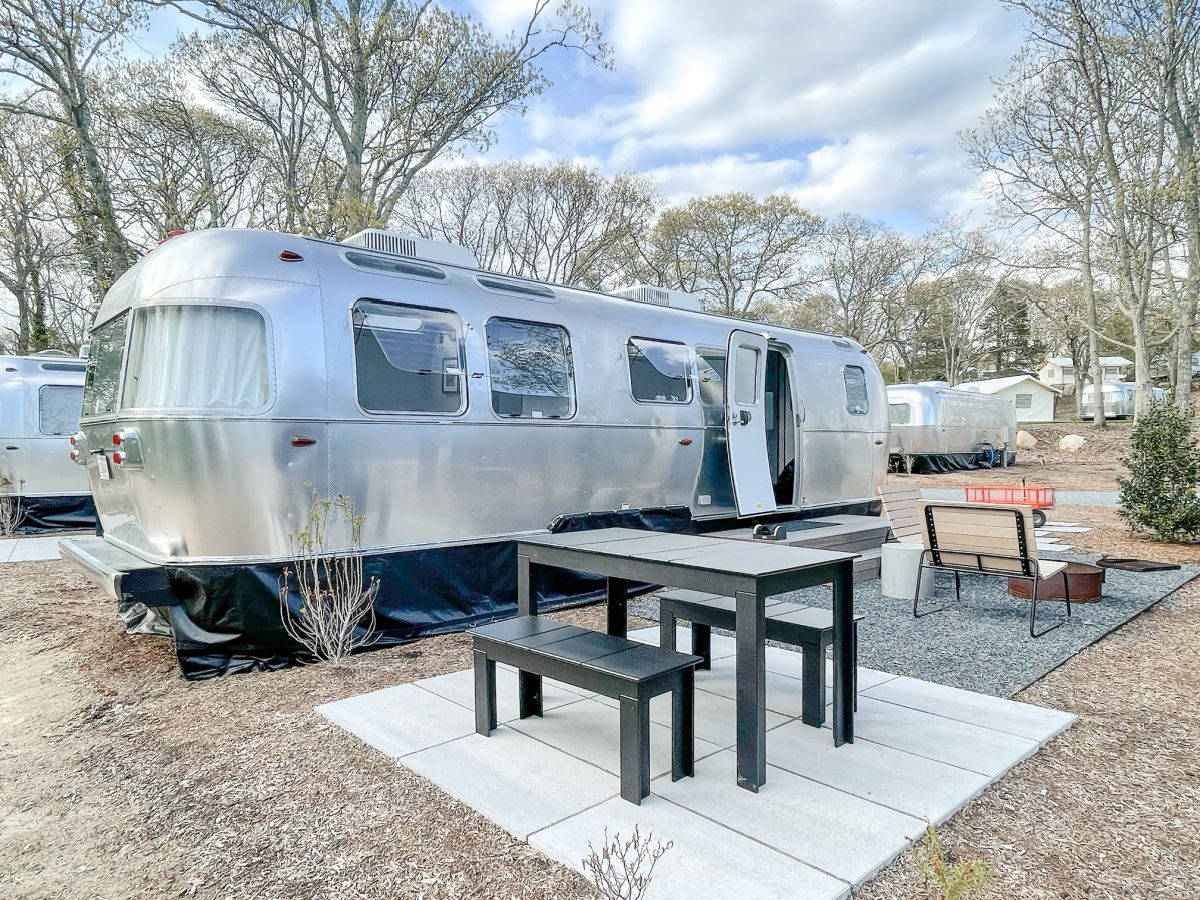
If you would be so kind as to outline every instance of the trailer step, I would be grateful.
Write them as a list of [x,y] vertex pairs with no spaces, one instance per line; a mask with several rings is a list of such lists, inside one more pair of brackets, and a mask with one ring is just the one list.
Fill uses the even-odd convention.
[[122,587],[131,577],[144,583],[139,586],[144,589],[146,581],[156,582],[161,578],[161,586],[165,588],[167,583],[160,566],[148,562],[123,549],[99,537],[62,538],[59,542],[60,556],[79,570],[111,598],[119,602],[124,599]]

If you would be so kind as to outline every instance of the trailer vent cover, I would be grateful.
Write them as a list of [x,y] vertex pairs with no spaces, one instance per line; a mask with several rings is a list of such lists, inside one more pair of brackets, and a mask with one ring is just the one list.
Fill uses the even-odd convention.
[[613,290],[609,294],[622,298],[652,305],[696,311],[701,311],[701,304],[699,298],[689,293],[643,284],[638,284]]
[[343,243],[383,253],[457,265],[472,268],[478,268],[478,264],[472,253],[464,247],[453,243],[437,241],[398,233],[389,230],[372,228],[363,230],[346,239]]

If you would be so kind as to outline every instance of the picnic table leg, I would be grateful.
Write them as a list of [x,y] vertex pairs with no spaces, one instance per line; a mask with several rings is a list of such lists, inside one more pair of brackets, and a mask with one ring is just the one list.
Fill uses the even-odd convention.
[[[533,580],[532,564],[528,556],[518,553],[517,562],[517,601],[518,615],[538,615],[538,600]],[[542,677],[522,670],[518,672],[519,690],[519,715],[522,719],[543,714],[542,701]]]
[[621,637],[627,637],[627,616],[628,582],[624,579],[613,577],[607,577],[607,630],[609,635]]
[[834,744],[838,746],[854,740],[853,718],[854,714],[854,669],[855,665],[854,640],[853,560],[837,563],[833,583],[833,651],[834,663],[833,687],[834,691],[833,712]]
[[755,792],[766,781],[765,736],[765,700],[766,696],[765,673],[765,600],[751,592],[737,592],[735,618],[736,662],[737,780],[739,787]]

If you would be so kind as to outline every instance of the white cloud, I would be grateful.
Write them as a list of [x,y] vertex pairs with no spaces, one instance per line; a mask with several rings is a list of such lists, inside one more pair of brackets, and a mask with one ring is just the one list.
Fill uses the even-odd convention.
[[[608,169],[641,168],[656,173],[669,197],[723,190],[787,190],[820,212],[851,210],[874,216],[895,210],[908,215],[937,216],[973,205],[976,176],[965,168],[955,132],[976,122],[991,98],[993,78],[1003,73],[1020,40],[1020,19],[992,0],[757,0],[739,5],[723,0],[594,0],[592,7],[615,51],[616,73],[590,73],[571,66],[525,118],[508,123],[501,147],[527,142],[553,156],[589,155],[606,159]],[[474,0],[490,26],[512,21],[522,6],[519,0]]]

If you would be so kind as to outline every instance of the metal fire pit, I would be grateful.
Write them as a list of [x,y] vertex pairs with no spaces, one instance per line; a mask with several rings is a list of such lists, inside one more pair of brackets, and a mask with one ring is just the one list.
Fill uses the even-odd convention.
[[[1093,565],[1075,562],[1070,562],[1065,570],[1072,602],[1098,602],[1101,597],[1105,574],[1104,569]],[[1057,574],[1038,584],[1038,600],[1065,600],[1062,576]],[[1011,596],[1026,599],[1030,599],[1031,583],[1026,580],[1013,578],[1009,580],[1008,590]]]

